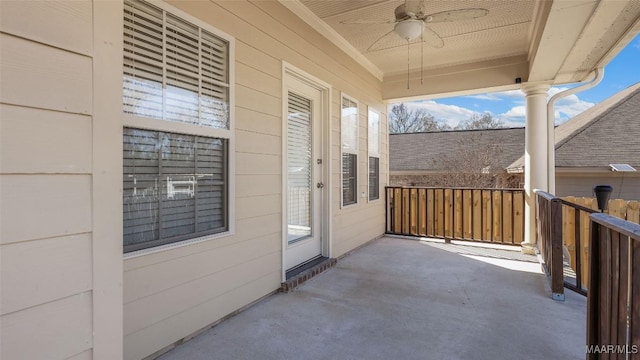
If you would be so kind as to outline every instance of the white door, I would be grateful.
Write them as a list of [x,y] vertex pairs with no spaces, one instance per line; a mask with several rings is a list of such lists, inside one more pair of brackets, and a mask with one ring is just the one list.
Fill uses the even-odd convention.
[[322,255],[322,193],[324,186],[323,182],[322,135],[322,117],[323,111],[322,92],[298,79],[289,76],[286,82],[286,158],[286,230],[285,269],[290,269]]

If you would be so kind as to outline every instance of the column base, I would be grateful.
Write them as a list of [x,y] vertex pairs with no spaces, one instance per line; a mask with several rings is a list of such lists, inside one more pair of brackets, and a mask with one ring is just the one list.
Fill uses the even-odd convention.
[[524,242],[526,243],[521,243],[521,252],[522,254],[531,255],[535,255],[535,244],[530,244],[532,243]]

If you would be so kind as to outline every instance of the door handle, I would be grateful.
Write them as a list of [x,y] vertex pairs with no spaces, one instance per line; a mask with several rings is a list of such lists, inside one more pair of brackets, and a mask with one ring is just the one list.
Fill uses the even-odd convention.
[[317,186],[317,188],[321,189],[325,186],[324,185],[322,182],[318,182],[316,186]]

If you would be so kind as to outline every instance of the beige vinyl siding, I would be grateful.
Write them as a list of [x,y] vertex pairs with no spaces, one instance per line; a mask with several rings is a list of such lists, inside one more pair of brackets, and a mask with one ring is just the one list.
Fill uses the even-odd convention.
[[[103,70],[101,60],[113,64],[113,53],[103,49],[121,46],[117,37],[107,37],[94,20],[94,11],[107,18],[109,11],[99,11],[92,1],[0,1],[0,75],[0,218],[1,296],[0,359],[106,359],[121,351],[121,293],[121,235],[107,217],[93,218],[102,211],[112,212],[101,199],[113,198],[115,193],[96,196],[94,192],[104,192],[99,182],[117,173],[110,172],[113,161],[96,162],[95,131],[99,132],[102,140],[111,143],[108,132],[104,131],[103,120],[115,121],[107,110],[95,116],[94,110],[100,109],[122,90],[105,94],[94,90],[94,85],[104,89],[100,80],[94,81],[94,71]],[[104,251],[113,243],[119,245],[120,251]],[[101,62],[95,62],[92,56],[100,51]],[[94,47],[94,36],[101,37],[100,45]],[[108,326],[100,314],[109,313]],[[102,238],[108,228],[109,239]],[[102,77],[109,78],[109,73],[101,72]],[[109,348],[101,345],[109,341]]]
[[3,174],[0,192],[2,199],[2,244],[6,244],[24,241],[45,239],[51,237],[91,232],[91,204],[89,195],[91,185],[90,176],[86,174],[14,174],[8,175]]
[[22,173],[90,173],[92,161],[91,156],[91,116],[81,115],[17,106],[0,104],[0,118],[2,118],[2,133],[0,133],[0,172]]
[[[176,2],[171,5],[235,37],[235,155],[236,169],[235,179],[236,231],[234,235],[152,254],[124,259],[125,359],[138,359],[158,351],[277,289],[280,285],[282,270],[281,188],[282,168],[282,61],[287,62],[332,85],[334,98],[341,90],[353,95],[363,106],[372,105],[383,111],[379,81],[355,62],[277,2]],[[382,234],[384,205],[364,201],[349,212],[337,213],[335,207],[332,221],[357,223],[372,222],[364,233],[355,231],[357,225],[333,229],[334,257]],[[361,142],[359,159],[366,159],[366,116],[361,117]],[[339,140],[333,142],[332,157],[340,157]],[[381,157],[381,178],[385,179],[386,159]],[[333,191],[331,205],[340,199],[340,191]],[[366,191],[366,176],[358,184],[360,191]],[[361,173],[365,173],[366,160],[359,163]],[[340,176],[333,168],[339,161],[333,161],[332,167],[333,176]],[[381,115],[381,126],[386,126],[385,117]],[[332,187],[340,183],[332,178]],[[340,129],[331,123],[332,130]]]
[[592,173],[591,174],[585,173],[557,173],[556,178],[556,195],[561,196],[594,197],[592,189],[596,185],[610,185],[614,188],[611,195],[611,199],[640,200],[640,174],[635,173],[607,172],[598,174]]
[[91,96],[92,92],[91,73],[91,58],[72,52],[39,43],[19,37],[2,33],[0,39],[2,46],[2,103],[80,114],[91,114],[92,102]]
[[92,101],[91,21],[92,11],[91,2],[60,3],[30,2],[2,2],[0,71],[0,155],[0,216],[2,223],[0,236],[1,276],[1,359],[65,359],[90,350],[93,344],[92,307],[92,225],[91,212],[92,130],[91,123]]
[[[91,266],[91,237],[89,233],[75,235],[50,238],[37,241],[28,241],[5,245],[2,250],[1,259],[3,270],[1,275],[2,285],[2,314],[7,314],[63,298],[69,295],[90,291],[92,287]],[[48,269],[44,273],[41,269]]]
[[91,55],[93,51],[92,26],[92,2],[88,0],[69,1],[61,0],[45,1],[3,1],[0,16],[2,31],[54,47],[85,55]]
[[92,347],[92,291],[87,291],[29,308],[28,310],[13,312],[2,317],[2,359],[65,359],[88,350]]
[[91,360],[94,358],[93,355],[93,351],[91,350],[88,350],[84,351],[65,360]]
[[[376,106],[381,110],[380,121],[381,134],[380,173],[380,186],[382,190],[386,184],[387,174],[387,120],[383,106],[373,103],[359,103],[359,117],[358,121],[359,129],[358,172],[358,204],[341,209],[340,198],[334,195],[341,193],[340,182],[340,141],[341,97],[335,91],[333,95],[332,130],[332,188],[334,196],[331,205],[333,210],[332,231],[333,256],[338,257],[360,246],[384,233],[384,206],[381,201],[368,202],[366,197],[368,193],[367,173],[368,155],[368,131],[367,105]],[[365,197],[361,197],[364,191]]]

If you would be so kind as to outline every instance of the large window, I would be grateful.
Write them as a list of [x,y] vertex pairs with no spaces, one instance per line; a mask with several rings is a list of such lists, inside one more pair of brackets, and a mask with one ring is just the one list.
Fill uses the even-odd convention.
[[358,178],[357,174],[358,164],[358,104],[353,100],[343,96],[342,99],[341,122],[341,137],[342,159],[342,205],[345,206],[356,204],[358,199],[357,195]]
[[210,235],[228,232],[231,224],[230,185],[232,143],[231,86],[233,39],[190,16],[161,3],[152,4],[139,0],[124,0],[124,44],[123,109],[125,127],[123,131],[123,227],[124,251],[128,252],[195,239],[207,239]]
[[380,155],[380,116],[378,112],[372,109],[369,109],[368,114],[368,169],[368,197],[369,201],[375,200],[379,199],[379,191],[380,173],[379,169]]

